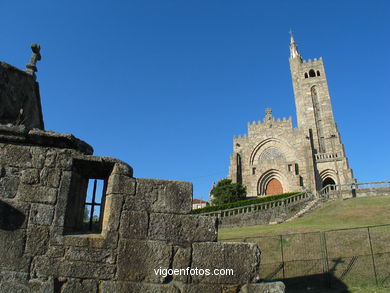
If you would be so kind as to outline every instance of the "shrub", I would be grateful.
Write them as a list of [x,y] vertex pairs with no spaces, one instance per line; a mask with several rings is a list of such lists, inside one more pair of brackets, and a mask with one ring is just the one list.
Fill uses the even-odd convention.
[[238,201],[246,198],[246,188],[242,185],[238,183],[232,183],[232,180],[228,179],[223,179],[219,181],[218,181],[217,185],[212,188],[211,193],[213,197],[212,203],[215,205],[216,204],[224,204]]

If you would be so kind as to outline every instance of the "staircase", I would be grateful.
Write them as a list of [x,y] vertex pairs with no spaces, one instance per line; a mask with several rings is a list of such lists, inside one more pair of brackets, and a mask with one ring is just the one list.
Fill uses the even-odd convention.
[[294,220],[309,213],[313,210],[317,208],[318,207],[317,203],[321,200],[319,198],[315,198],[315,199],[309,202],[306,206],[293,216],[285,221],[285,222],[289,222]]

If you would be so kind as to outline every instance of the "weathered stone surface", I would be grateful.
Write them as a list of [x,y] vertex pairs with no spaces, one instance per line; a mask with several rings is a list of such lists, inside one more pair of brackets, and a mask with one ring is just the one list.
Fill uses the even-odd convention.
[[[38,86],[32,75],[28,74],[28,73],[4,62],[0,62],[0,74],[2,77],[0,81],[0,88],[2,89],[0,95],[1,108],[0,113],[0,124],[22,124],[28,128],[39,128],[44,129],[40,98]],[[23,120],[20,116],[20,109],[23,109]]]
[[107,231],[106,233],[98,234],[79,234],[67,235],[63,236],[60,242],[54,241],[51,243],[55,245],[75,246],[80,247],[101,248],[112,249],[117,247],[118,241],[118,231]]
[[53,224],[57,226],[63,227],[65,224],[65,218],[66,208],[68,203],[68,199],[70,191],[71,180],[72,174],[70,171],[64,171],[63,173],[62,171],[62,176],[58,190],[58,200],[57,200],[55,212]]
[[20,282],[9,281],[5,281],[0,283],[0,292],[3,293],[13,292],[14,293],[29,293],[29,290],[28,285],[25,284]]
[[32,167],[31,160],[32,156],[30,152],[30,148],[17,145],[6,145],[4,148],[5,152],[3,154],[1,161],[8,165],[9,166],[13,167],[28,168]]
[[124,201],[124,196],[120,194],[109,194],[111,195],[106,195],[105,202],[105,210],[103,219],[103,223],[102,225],[104,230],[113,231],[117,231],[119,228],[122,213],[122,209]]
[[20,229],[13,231],[5,231],[0,229],[0,256],[1,254],[0,268],[6,270],[11,271],[28,272],[30,258],[25,256],[24,255],[24,249],[26,238],[26,233],[25,229]]
[[71,170],[73,161],[72,156],[72,152],[69,150],[62,150],[58,152],[57,151],[56,166],[58,168],[66,171],[70,171]]
[[247,284],[242,287],[240,293],[284,293],[285,291],[285,286],[283,283],[279,281],[274,281],[276,282],[267,282],[256,284]]
[[61,246],[49,246],[49,247],[47,251],[46,256],[50,257],[51,258],[59,258],[63,257],[65,252],[65,248]]
[[51,187],[58,188],[59,186],[61,175],[61,171],[57,169],[52,168],[48,168],[44,167],[40,173],[40,177],[42,185],[48,186]]
[[61,267],[60,275],[65,276],[77,278],[103,279],[110,279],[114,278],[115,269],[115,265],[97,263],[83,262],[78,262],[73,261],[69,262],[62,262]]
[[[173,258],[172,269],[186,269],[191,266],[192,248],[190,247],[186,248],[178,247],[174,247],[174,253]],[[188,274],[184,274],[182,275],[174,275],[172,280],[179,281],[186,283],[190,280],[190,276],[186,275]]]
[[171,213],[178,214],[189,214],[192,208],[192,184],[187,182],[173,181],[150,179],[136,179],[136,195],[127,197],[125,199],[124,209],[133,210],[145,210],[151,212]]
[[26,169],[21,171],[21,180],[23,183],[30,184],[35,184],[39,183],[39,174],[38,169]]
[[127,281],[143,281],[155,283],[163,283],[166,278],[155,274],[154,269],[163,268],[167,268],[170,266],[172,255],[172,246],[166,244],[166,243],[157,241],[137,240],[120,240],[118,259],[117,276],[118,280]]
[[112,264],[116,262],[116,255],[114,251],[113,250],[105,249],[88,248],[82,247],[69,247],[66,251],[65,255],[65,259],[66,259],[70,261],[78,261],[95,262],[99,263],[99,262]]
[[31,265],[31,274],[32,278],[45,278],[49,276],[54,277],[59,277],[61,275],[60,272],[60,265],[62,261],[62,259],[53,258],[45,256],[37,256],[33,258]]
[[42,293],[55,292],[55,289],[54,282],[53,278],[48,278],[48,280],[43,280],[35,279],[29,280],[28,285],[30,291],[28,292],[35,293]]
[[124,162],[120,161],[116,159],[115,158],[116,162],[113,169],[112,174],[117,174],[124,175],[129,177],[133,177],[133,168]]
[[61,288],[61,293],[76,293],[74,292],[92,293],[97,292],[98,288],[97,282],[93,280],[89,280],[71,279],[67,279],[63,284]]
[[7,168],[0,166],[0,198],[13,198],[16,196],[20,180],[20,171],[18,168],[12,167],[7,167]]
[[101,263],[95,263],[80,261],[70,261],[58,259],[51,258],[44,256],[38,256],[33,259],[32,266],[32,275],[41,278],[50,277],[48,276],[57,277],[68,277],[86,279],[110,279],[114,277],[115,267],[114,265]]
[[20,184],[18,189],[17,196],[23,200],[24,201],[40,203],[45,203],[54,204],[56,200],[57,193],[57,189],[55,188],[43,186],[35,185],[24,184]]
[[24,292],[29,293],[45,293],[54,292],[54,283],[53,279],[49,278],[48,280],[38,280],[40,279],[24,280],[17,279],[1,280],[0,278],[0,293],[20,293]]
[[0,273],[0,293],[12,293],[16,292],[37,293],[45,293],[54,292],[54,282],[53,278],[49,278],[45,280],[41,279],[29,279],[29,275],[26,273],[10,272],[4,271]]
[[233,284],[257,282],[259,278],[260,251],[257,245],[253,243],[232,243],[211,242],[207,243],[195,243],[192,245],[193,249],[192,254],[192,268],[206,269],[210,269],[212,273],[213,269],[232,269],[234,273],[231,275],[213,275],[193,276],[192,279],[195,284],[199,282],[206,283]]
[[[127,292],[136,293],[145,293],[143,292],[152,293],[180,293],[184,292],[179,290],[174,284],[160,285],[162,284],[149,284],[139,283],[121,282],[117,282],[105,281],[101,283],[99,289],[101,290],[100,293],[109,293],[113,292],[120,293],[129,293]],[[208,292],[206,291],[196,291],[199,292]]]
[[212,217],[193,215],[181,215],[161,213],[150,213],[150,220],[148,235],[150,239],[169,241],[175,245],[188,245],[193,242],[216,241],[217,239],[217,226],[216,219]]
[[0,283],[7,281],[18,281],[23,282],[28,280],[29,278],[29,274],[24,272],[17,272],[13,271],[1,270],[0,273]]
[[40,169],[44,166],[45,160],[45,158],[46,148],[34,147],[33,145],[30,150],[32,156],[31,163],[33,168]]
[[121,237],[131,239],[143,239],[147,238],[148,234],[148,230],[149,218],[147,212],[141,211],[123,211],[121,219],[120,231]]
[[29,218],[29,222],[30,224],[39,225],[51,225],[53,220],[54,211],[54,207],[52,205],[42,204],[38,204],[33,203],[31,206]]
[[192,283],[192,284],[185,284],[182,292],[189,293],[198,293],[202,292],[213,293],[220,293],[222,292],[222,288],[220,288],[224,285],[216,284],[196,284]]
[[135,195],[135,191],[136,181],[135,179],[128,176],[123,175],[119,174],[114,174],[109,177],[107,188],[107,194],[118,194]]
[[49,237],[49,228],[46,226],[41,226],[29,225],[28,227],[27,234],[27,238],[26,251],[27,255],[42,255],[46,253],[48,247]]
[[46,156],[44,162],[44,166],[51,168],[54,168],[56,164],[56,162],[57,152],[54,150],[53,149],[49,149],[46,154]]

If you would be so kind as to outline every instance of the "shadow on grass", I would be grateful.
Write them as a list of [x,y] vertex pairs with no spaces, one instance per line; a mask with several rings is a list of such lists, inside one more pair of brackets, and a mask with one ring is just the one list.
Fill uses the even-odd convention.
[[[339,293],[351,293],[346,284],[339,278],[335,276],[336,267],[345,262],[340,258],[333,260],[333,264],[329,271],[325,273],[321,273],[301,276],[286,278],[281,280],[286,286],[286,293]],[[278,270],[282,270],[284,267],[284,263],[273,272],[274,276]]]
[[314,274],[316,275],[301,276],[303,277],[287,278],[282,280],[286,286],[286,293],[333,293],[352,293],[348,289],[347,285],[342,281],[337,278],[331,274]]

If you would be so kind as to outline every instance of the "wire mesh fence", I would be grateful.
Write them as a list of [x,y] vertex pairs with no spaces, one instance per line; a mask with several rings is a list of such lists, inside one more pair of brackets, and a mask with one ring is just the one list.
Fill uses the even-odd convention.
[[304,288],[308,289],[325,288],[347,288],[351,286],[368,286],[372,285],[384,287],[390,287],[390,225],[385,225],[334,230],[321,232],[316,232],[270,236],[254,237],[242,239],[230,239],[222,241],[237,241],[254,242],[258,244],[262,251],[261,270],[260,277],[264,280],[282,280],[290,288]]

